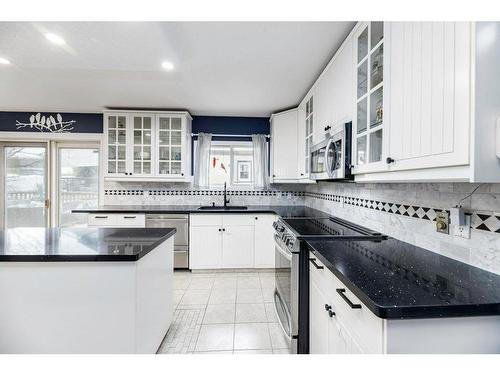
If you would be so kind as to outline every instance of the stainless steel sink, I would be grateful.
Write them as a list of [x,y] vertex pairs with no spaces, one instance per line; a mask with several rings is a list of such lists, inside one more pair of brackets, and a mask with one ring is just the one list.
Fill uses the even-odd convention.
[[245,210],[249,208],[246,206],[225,206],[227,207],[221,206],[202,206],[197,209],[199,210],[211,210],[222,211],[241,210]]

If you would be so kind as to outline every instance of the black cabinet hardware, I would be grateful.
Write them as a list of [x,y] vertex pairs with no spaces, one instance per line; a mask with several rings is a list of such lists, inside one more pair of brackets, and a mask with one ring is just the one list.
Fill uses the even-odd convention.
[[225,232],[227,230],[224,228],[222,228],[222,231]]
[[304,176],[304,173],[300,173],[301,176]]
[[327,131],[331,129],[331,126],[326,126],[324,129],[324,131]]
[[258,217],[255,217],[255,220],[258,220]]
[[325,306],[324,306],[326,311],[327,311],[331,310],[332,306],[327,304],[325,304]]
[[220,228],[217,230],[220,232],[223,230]]
[[104,219],[108,218],[108,216],[95,216],[96,219]]
[[273,177],[276,177],[275,173],[274,175],[273,173]]
[[335,312],[334,313],[331,309],[330,311],[329,309],[328,314],[330,318],[336,315]]
[[134,219],[137,217],[135,216],[124,216],[124,219]]
[[345,294],[346,290],[343,288],[339,288],[341,289],[336,289],[337,292],[349,306],[353,309],[361,309],[362,306],[359,304],[355,304],[351,301],[349,299]]
[[390,157],[387,157],[386,159],[386,163],[389,164],[393,163],[396,161]]
[[181,173],[181,176],[184,176],[184,173]]
[[319,265],[315,262],[317,260],[314,258],[310,258],[309,261],[314,265],[316,269],[324,269],[324,267]]

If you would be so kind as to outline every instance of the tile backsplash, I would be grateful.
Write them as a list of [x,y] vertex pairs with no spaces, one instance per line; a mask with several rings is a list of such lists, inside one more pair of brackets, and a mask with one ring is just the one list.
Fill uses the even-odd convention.
[[[473,195],[462,202],[462,206],[471,217],[471,239],[466,239],[453,236],[453,226],[450,227],[450,234],[436,233],[434,220],[438,211],[448,210],[469,194],[478,184],[459,183],[379,184],[322,182],[314,185],[272,185],[268,190],[255,190],[251,188],[228,189],[228,196],[232,205],[306,205],[382,232],[399,239],[469,264],[500,274],[500,184],[483,184]],[[199,205],[222,204],[222,189],[201,190],[193,188],[192,184],[131,182],[106,182],[104,188],[104,205]]]
[[500,184],[484,184],[470,197],[460,203],[471,216],[471,239],[466,239],[453,236],[453,226],[450,227],[450,234],[436,233],[434,220],[437,211],[448,210],[469,194],[478,185],[465,183],[375,184],[322,182],[307,187],[305,195],[305,204],[340,217],[382,232],[399,239],[472,265],[500,274]]
[[[114,182],[106,181],[104,188],[104,205],[211,205],[213,201],[217,205],[223,205],[223,189],[196,189],[189,183],[182,184],[178,183]],[[305,199],[305,192],[301,186],[289,185],[274,185],[266,190],[255,190],[250,187],[234,189],[230,188],[227,192],[231,205],[304,205]]]

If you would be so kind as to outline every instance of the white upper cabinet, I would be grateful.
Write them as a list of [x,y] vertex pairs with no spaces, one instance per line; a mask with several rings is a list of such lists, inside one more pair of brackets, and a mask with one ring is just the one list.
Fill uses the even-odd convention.
[[470,24],[461,22],[389,22],[387,28],[390,46],[387,57],[390,61],[390,88],[388,120],[390,124],[389,147],[388,154],[391,170],[400,170],[456,166],[469,164],[470,96],[470,63],[471,45]]
[[188,165],[190,162],[190,149],[191,145],[190,138],[190,128],[188,131],[187,117],[179,114],[160,114],[156,116],[157,120],[156,133],[156,148],[158,155],[155,167],[156,174],[161,177],[176,178],[182,178],[188,174]]
[[309,180],[308,162],[309,150],[312,141],[312,125],[313,117],[311,112],[313,108],[313,100],[311,96],[310,104],[302,105],[298,108],[293,109],[271,115],[271,183],[306,183],[313,182]]
[[189,181],[191,173],[190,151],[191,147],[191,118],[187,112],[170,112],[154,113],[132,112],[115,113],[105,112],[104,117],[104,135],[105,139],[104,160],[106,164],[104,169],[106,178],[114,180],[150,180]]
[[271,172],[272,182],[289,182],[299,179],[298,170],[298,157],[297,153],[298,141],[298,110],[294,109],[272,115],[271,120],[271,151],[272,155],[271,168]]
[[384,140],[387,136],[385,129],[387,128],[384,119],[384,79],[386,75],[384,49],[385,45],[384,34],[384,22],[370,22],[360,24],[353,37],[354,44],[352,64],[355,68],[355,76],[353,88],[354,94],[354,110],[353,125],[354,173],[361,173],[386,168],[384,157]]

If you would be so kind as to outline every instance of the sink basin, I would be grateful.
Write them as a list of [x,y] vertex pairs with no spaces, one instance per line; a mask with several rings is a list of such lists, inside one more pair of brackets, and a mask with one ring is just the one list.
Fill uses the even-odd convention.
[[245,206],[225,206],[227,207],[221,206],[202,206],[197,209],[199,210],[214,210],[221,211],[240,210],[245,210],[249,207]]

